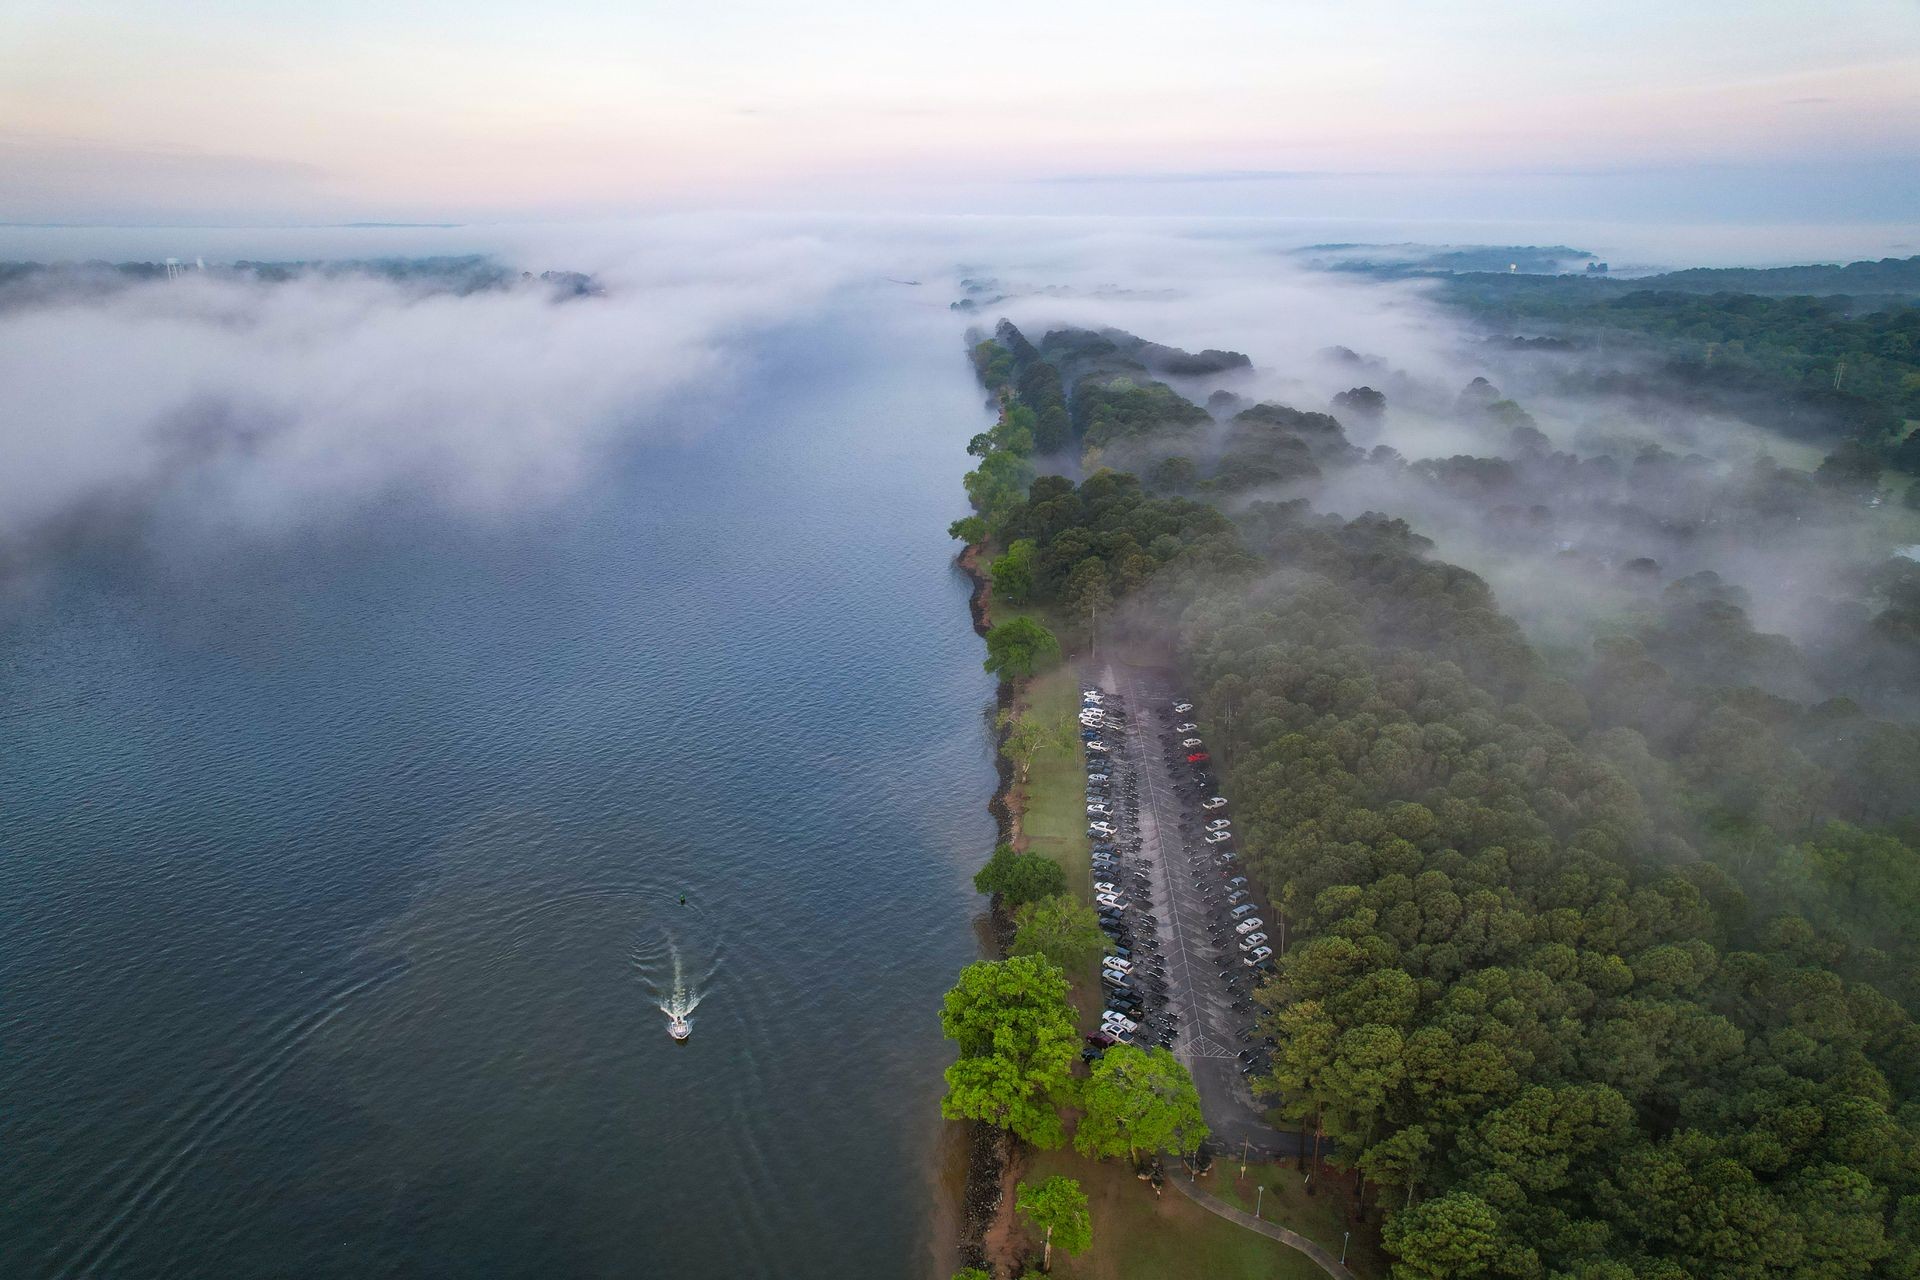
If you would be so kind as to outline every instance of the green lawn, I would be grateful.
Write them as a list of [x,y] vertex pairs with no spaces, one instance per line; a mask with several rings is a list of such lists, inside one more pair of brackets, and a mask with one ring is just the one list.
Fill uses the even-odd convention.
[[[1057,1173],[1078,1179],[1089,1198],[1093,1229],[1093,1247],[1078,1259],[1055,1254],[1053,1275],[1074,1280],[1183,1280],[1187,1277],[1204,1277],[1208,1280],[1325,1280],[1325,1273],[1307,1258],[1286,1246],[1213,1215],[1168,1186],[1158,1198],[1119,1161],[1097,1162],[1084,1159],[1069,1151],[1039,1152],[1025,1178],[1033,1182]],[[1215,1173],[1200,1184],[1219,1196],[1238,1168],[1216,1163]],[[1295,1222],[1279,1219],[1285,1225],[1299,1229]]]
[[1070,724],[1065,743],[1043,747],[1036,755],[1029,772],[1022,809],[1021,832],[1028,850],[1054,858],[1066,872],[1070,889],[1084,902],[1090,902],[1091,880],[1089,849],[1086,831],[1084,754],[1078,738],[1079,679],[1071,666],[1061,665],[1030,680],[1021,695],[1021,715],[1047,726]]
[[[1338,1184],[1322,1186],[1316,1195],[1306,1194],[1303,1176],[1291,1161],[1269,1164],[1249,1164],[1245,1181],[1239,1180],[1239,1163],[1221,1158],[1218,1162],[1208,1190],[1228,1203],[1252,1213],[1258,1200],[1261,1216],[1299,1233],[1339,1257],[1342,1249],[1342,1235],[1348,1228],[1350,1175],[1341,1175]],[[1378,1246],[1377,1225],[1365,1224],[1355,1227],[1346,1258],[1350,1270],[1362,1277],[1387,1274],[1389,1262]],[[1255,1189],[1264,1186],[1263,1197]]]

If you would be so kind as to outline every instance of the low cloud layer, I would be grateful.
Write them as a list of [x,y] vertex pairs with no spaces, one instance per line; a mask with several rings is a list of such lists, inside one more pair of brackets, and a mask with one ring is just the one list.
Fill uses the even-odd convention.
[[[478,519],[555,500],[627,442],[726,428],[720,408],[734,384],[754,376],[760,335],[836,308],[905,308],[922,316],[904,341],[949,343],[958,363],[966,330],[1007,316],[1036,337],[1057,326],[1118,327],[1171,346],[1245,351],[1253,367],[1173,382],[1199,402],[1213,392],[1339,414],[1354,445],[1392,447],[1409,463],[1458,455],[1516,458],[1509,428],[1461,405],[1462,388],[1483,374],[1521,402],[1553,451],[1627,467],[1650,444],[1702,458],[1670,492],[1532,463],[1484,492],[1468,472],[1373,464],[1331,472],[1317,484],[1239,494],[1235,500],[1303,495],[1351,517],[1371,508],[1404,515],[1447,556],[1487,574],[1508,606],[1544,639],[1576,643],[1594,618],[1630,604],[1646,583],[1606,577],[1635,557],[1657,560],[1661,582],[1709,568],[1750,589],[1755,622],[1818,647],[1836,607],[1887,549],[1880,526],[1829,501],[1776,525],[1718,524],[1698,503],[1764,452],[1809,469],[1819,454],[1732,419],[1567,388],[1584,355],[1515,352],[1485,341],[1417,282],[1387,283],[1305,269],[1278,224],[996,219],[776,219],[740,217],[562,229],[408,229],[385,234],[408,255],[490,252],[507,269],[504,287],[467,290],[337,268],[276,282],[211,272],[102,290],[0,294],[0,548],[15,569],[71,543],[168,520],[248,533],[349,517],[360,503],[399,494]],[[1360,384],[1385,392],[1386,413],[1372,418],[1334,408],[1336,395]],[[545,269],[589,272],[597,292],[576,297],[537,278]],[[365,238],[335,232],[306,253],[370,257]],[[277,258],[300,257],[296,233],[280,232]],[[957,446],[981,424],[954,423]],[[976,309],[948,310],[964,294]]]

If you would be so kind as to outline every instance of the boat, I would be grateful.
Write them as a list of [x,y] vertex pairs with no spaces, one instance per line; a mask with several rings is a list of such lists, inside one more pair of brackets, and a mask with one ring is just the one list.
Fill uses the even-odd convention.
[[669,1035],[676,1041],[685,1042],[691,1034],[691,1024],[685,1017],[677,1015],[671,1018],[668,1028]]

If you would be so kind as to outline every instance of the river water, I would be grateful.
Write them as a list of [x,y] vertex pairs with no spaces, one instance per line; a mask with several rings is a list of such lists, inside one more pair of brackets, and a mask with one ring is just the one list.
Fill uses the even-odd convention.
[[[276,539],[222,538],[77,558],[7,605],[0,635],[0,1035],[0,1276],[902,1276],[926,1271],[941,1066],[938,998],[977,949],[969,877],[991,843],[987,680],[944,525],[959,512],[964,442],[985,420],[957,335],[944,318],[897,307],[842,310],[771,335],[709,429],[629,449],[559,503],[479,520],[400,500]],[[659,1006],[676,958],[700,998],[689,1043],[670,1042]]]

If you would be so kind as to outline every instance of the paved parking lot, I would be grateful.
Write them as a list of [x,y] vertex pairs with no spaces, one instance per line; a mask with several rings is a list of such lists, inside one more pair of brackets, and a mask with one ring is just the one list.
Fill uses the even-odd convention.
[[[1229,1157],[1245,1147],[1253,1156],[1293,1155],[1298,1149],[1298,1134],[1267,1125],[1242,1073],[1241,1052],[1264,1052],[1262,1045],[1241,1038],[1254,1022],[1253,973],[1243,965],[1237,938],[1228,927],[1218,943],[1210,931],[1217,926],[1226,879],[1240,873],[1236,862],[1222,862],[1202,839],[1201,792],[1192,787],[1185,748],[1175,748],[1178,765],[1169,764],[1167,736],[1183,718],[1171,713],[1178,691],[1162,676],[1109,664],[1096,683],[1124,715],[1125,732],[1111,747],[1113,785],[1119,804],[1120,845],[1125,872],[1144,872],[1151,905],[1136,903],[1129,916],[1140,919],[1152,914],[1165,983],[1164,1008],[1172,1017],[1174,1053],[1193,1074],[1216,1150]],[[1256,904],[1254,915],[1274,921],[1264,904]]]

